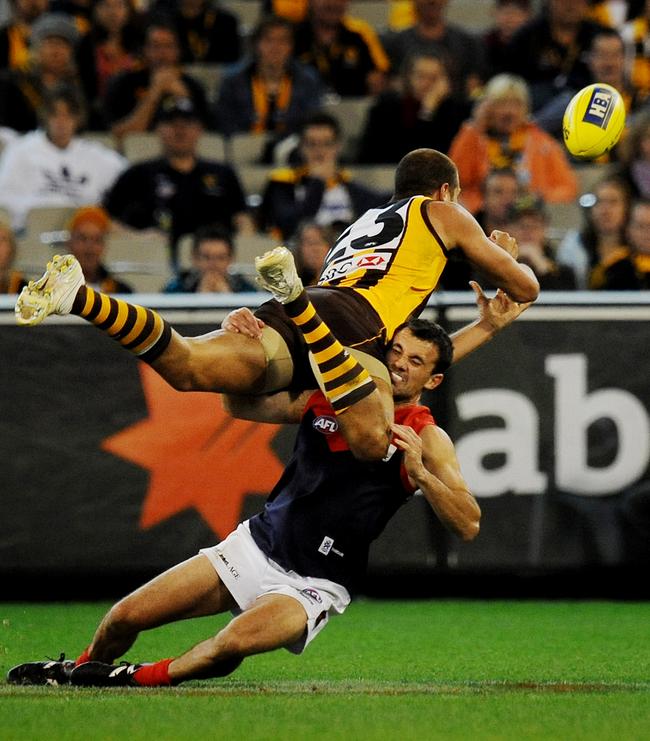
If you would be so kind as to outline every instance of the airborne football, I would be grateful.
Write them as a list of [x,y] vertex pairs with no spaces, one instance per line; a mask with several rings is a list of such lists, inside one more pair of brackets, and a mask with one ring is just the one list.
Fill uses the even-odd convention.
[[625,106],[621,95],[615,88],[604,83],[595,83],[583,88],[572,98],[565,111],[563,118],[563,135],[565,146],[572,155],[581,159],[594,159],[609,151],[619,140],[625,125]]

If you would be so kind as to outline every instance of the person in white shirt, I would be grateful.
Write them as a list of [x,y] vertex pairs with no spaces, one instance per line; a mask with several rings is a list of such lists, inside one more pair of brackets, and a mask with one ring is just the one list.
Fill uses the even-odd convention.
[[19,232],[24,228],[27,212],[36,206],[79,206],[99,203],[104,193],[128,164],[126,159],[112,149],[80,138],[77,134],[83,122],[84,110],[82,102],[73,88],[63,85],[47,94],[43,110],[43,128],[23,135],[8,144],[0,157],[0,205],[10,211],[13,229]]

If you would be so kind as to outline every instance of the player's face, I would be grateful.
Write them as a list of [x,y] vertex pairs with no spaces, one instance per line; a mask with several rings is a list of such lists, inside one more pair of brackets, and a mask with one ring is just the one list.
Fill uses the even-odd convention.
[[407,327],[396,333],[387,355],[386,360],[391,379],[394,401],[399,402],[413,402],[417,400],[424,388],[435,388],[442,380],[442,374],[432,374],[438,359],[438,349],[434,344],[416,337]]

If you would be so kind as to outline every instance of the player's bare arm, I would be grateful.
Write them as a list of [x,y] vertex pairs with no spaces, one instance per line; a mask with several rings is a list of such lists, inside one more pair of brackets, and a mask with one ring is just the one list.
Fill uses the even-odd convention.
[[492,339],[497,333],[512,323],[530,306],[532,302],[521,303],[513,301],[504,291],[498,289],[494,297],[488,298],[484,293],[481,287],[474,281],[470,281],[470,285],[476,296],[476,301],[480,316],[473,322],[450,335],[453,345],[453,363],[457,362]]
[[505,232],[495,232],[488,238],[474,217],[464,208],[457,203],[430,201],[427,208],[430,219],[448,249],[460,248],[468,260],[515,301],[525,303],[534,301],[539,296],[539,284],[532,270],[527,266],[517,262],[517,242]]
[[454,447],[448,435],[439,427],[432,425],[426,425],[419,435],[411,428],[403,425],[393,424],[394,442],[403,452],[403,462],[411,484],[420,489],[441,522],[452,532],[465,541],[473,540],[478,535],[481,511],[462,476]]

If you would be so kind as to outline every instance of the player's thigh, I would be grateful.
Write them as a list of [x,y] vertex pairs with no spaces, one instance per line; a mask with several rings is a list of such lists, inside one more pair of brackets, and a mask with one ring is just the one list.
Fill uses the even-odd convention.
[[220,634],[222,640],[234,644],[241,655],[250,655],[276,649],[296,643],[306,633],[308,617],[304,607],[297,599],[283,594],[268,594],[261,596],[248,608],[229,623]]
[[184,337],[176,332],[172,332],[172,340],[163,354],[152,363],[153,367],[167,380],[176,387],[185,390],[210,391],[228,393],[252,393],[263,390],[265,384],[267,361],[264,348],[260,341],[242,334],[217,330],[206,334],[194,337]]
[[208,559],[204,555],[199,554],[175,566],[156,577],[120,601],[114,611],[125,618],[140,630],[155,627],[172,621],[221,613],[235,607],[235,602]]

